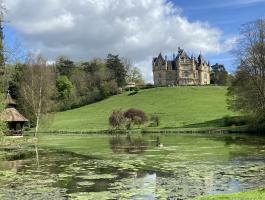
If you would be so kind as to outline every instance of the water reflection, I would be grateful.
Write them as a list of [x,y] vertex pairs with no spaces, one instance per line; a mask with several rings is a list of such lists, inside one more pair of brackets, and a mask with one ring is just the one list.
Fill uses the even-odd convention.
[[111,137],[109,140],[110,145],[113,152],[116,153],[121,153],[138,154],[142,153],[147,149],[148,145],[148,141],[144,138],[141,136],[135,137],[129,136],[131,135],[125,136],[127,137],[116,135],[118,136]]
[[[56,137],[61,143],[56,147],[49,148],[40,146],[34,146],[15,149],[2,149],[2,153],[8,153],[7,161],[0,161],[0,194],[9,199],[83,199],[103,199],[107,198],[114,199],[188,199],[207,194],[220,194],[237,192],[249,189],[254,189],[265,185],[265,147],[262,138],[235,136],[208,136],[154,135],[124,136],[120,135],[115,137],[97,136],[86,136]],[[71,141],[71,148],[66,151],[65,149]],[[163,143],[164,147],[160,148]],[[122,157],[119,153],[123,153]]]

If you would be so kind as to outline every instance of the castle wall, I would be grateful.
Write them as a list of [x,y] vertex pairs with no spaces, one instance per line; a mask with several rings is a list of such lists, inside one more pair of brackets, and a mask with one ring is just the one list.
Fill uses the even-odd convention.
[[206,85],[210,84],[210,67],[203,61],[203,57],[200,55],[197,62],[193,57],[190,59],[184,51],[180,49],[179,52],[179,56],[175,60],[171,61],[167,61],[167,58],[164,59],[161,54],[156,58],[154,58],[153,63],[153,72],[154,84],[162,86],[177,85]]

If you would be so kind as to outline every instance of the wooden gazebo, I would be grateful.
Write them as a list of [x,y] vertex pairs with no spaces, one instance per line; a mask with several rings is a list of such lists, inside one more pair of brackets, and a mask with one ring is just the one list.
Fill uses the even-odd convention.
[[1,112],[0,120],[4,121],[7,123],[8,127],[9,130],[6,133],[6,135],[22,135],[23,131],[23,127],[26,122],[28,122],[28,118],[27,120],[23,115],[18,112],[16,108],[16,104],[9,93],[8,91],[5,102],[6,103],[6,107],[2,113]]

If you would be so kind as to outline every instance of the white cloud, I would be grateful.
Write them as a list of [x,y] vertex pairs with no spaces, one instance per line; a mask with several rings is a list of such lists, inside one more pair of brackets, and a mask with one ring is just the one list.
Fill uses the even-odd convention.
[[181,10],[166,0],[5,0],[8,11],[7,19],[11,21],[10,25],[22,36],[27,47],[43,53],[49,60],[53,60],[59,55],[66,55],[74,59],[90,59],[94,57],[105,57],[108,53],[112,53],[127,57],[138,63],[145,75],[146,79],[150,81],[151,77],[151,58],[156,55],[161,51],[166,53],[176,51],[178,46],[185,48],[188,52],[218,53],[227,49],[226,44],[230,47],[231,42],[227,41],[222,44],[222,34],[220,30],[210,27],[208,24],[200,22],[191,22],[181,15]]

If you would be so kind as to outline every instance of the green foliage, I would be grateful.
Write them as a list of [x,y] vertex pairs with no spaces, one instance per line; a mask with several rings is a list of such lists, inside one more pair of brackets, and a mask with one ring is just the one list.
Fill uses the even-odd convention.
[[128,82],[126,83],[133,82],[137,84],[143,85],[144,84],[144,80],[142,75],[139,69],[135,67],[129,67],[131,68],[127,69],[127,76],[126,80]]
[[199,87],[193,86],[195,87],[173,87],[157,88],[142,90],[136,95],[128,96],[129,92],[114,96],[102,101],[76,109],[63,112],[56,113],[54,122],[49,128],[49,130],[83,131],[86,130],[105,130],[109,128],[108,119],[111,112],[119,109],[126,110],[131,107],[142,110],[148,115],[155,113],[160,117],[160,121],[159,128],[174,127],[182,127],[188,125],[192,125],[196,126],[196,124],[203,123],[209,127],[215,127],[215,125],[208,122],[223,118],[224,116],[229,115],[233,116],[234,112],[227,110],[226,95],[227,88],[216,86]]
[[211,66],[211,68],[210,81],[211,84],[222,85],[224,86],[228,84],[228,73],[225,68],[224,65],[221,65],[217,63],[215,65]]
[[233,194],[219,195],[214,195],[206,197],[196,198],[196,200],[265,200],[265,189],[261,189],[257,190],[249,191]]
[[238,61],[238,65],[236,73],[231,82],[231,85],[228,90],[228,101],[230,109],[241,112],[249,116],[251,120],[249,122],[253,129],[256,126],[258,132],[262,129],[265,130],[264,122],[265,120],[265,52],[265,19],[261,19],[253,22],[248,23],[242,26],[241,33],[240,41],[234,51]]
[[116,55],[108,54],[106,61],[106,65],[107,67],[110,71],[112,79],[114,79],[119,87],[121,87],[125,86],[126,82],[126,72],[125,67],[118,55]]
[[61,56],[57,59],[56,64],[56,68],[58,72],[61,76],[67,76],[68,78],[71,76],[73,69],[74,71],[75,66],[74,62],[69,59],[69,58],[62,56]]
[[74,87],[72,83],[67,77],[68,76],[59,76],[56,80],[56,86],[59,97],[59,99],[63,100],[68,99],[73,91]]
[[[26,64],[16,63],[12,72],[10,76],[11,76],[11,78],[8,84],[9,86],[9,88],[8,88],[12,97],[13,98],[19,101],[20,98],[19,90],[20,86],[22,80],[24,75],[25,75]],[[18,107],[20,104],[18,101]]]
[[[3,26],[2,11],[0,11],[1,12],[0,21],[0,75],[4,72],[2,71],[5,64],[4,49],[4,41]],[[2,4],[1,2],[0,4]],[[2,9],[1,7],[0,9]]]
[[[4,100],[4,95],[0,93],[0,117],[5,107]],[[6,123],[2,121],[1,120],[0,118],[0,140],[1,138],[4,134],[4,132],[6,129]]]
[[246,125],[248,121],[246,117],[242,116],[232,116],[234,117],[228,116],[226,116],[222,119],[224,119],[224,126],[239,126]]
[[150,119],[151,123],[151,126],[158,127],[160,123],[160,117],[156,114],[152,114]]

